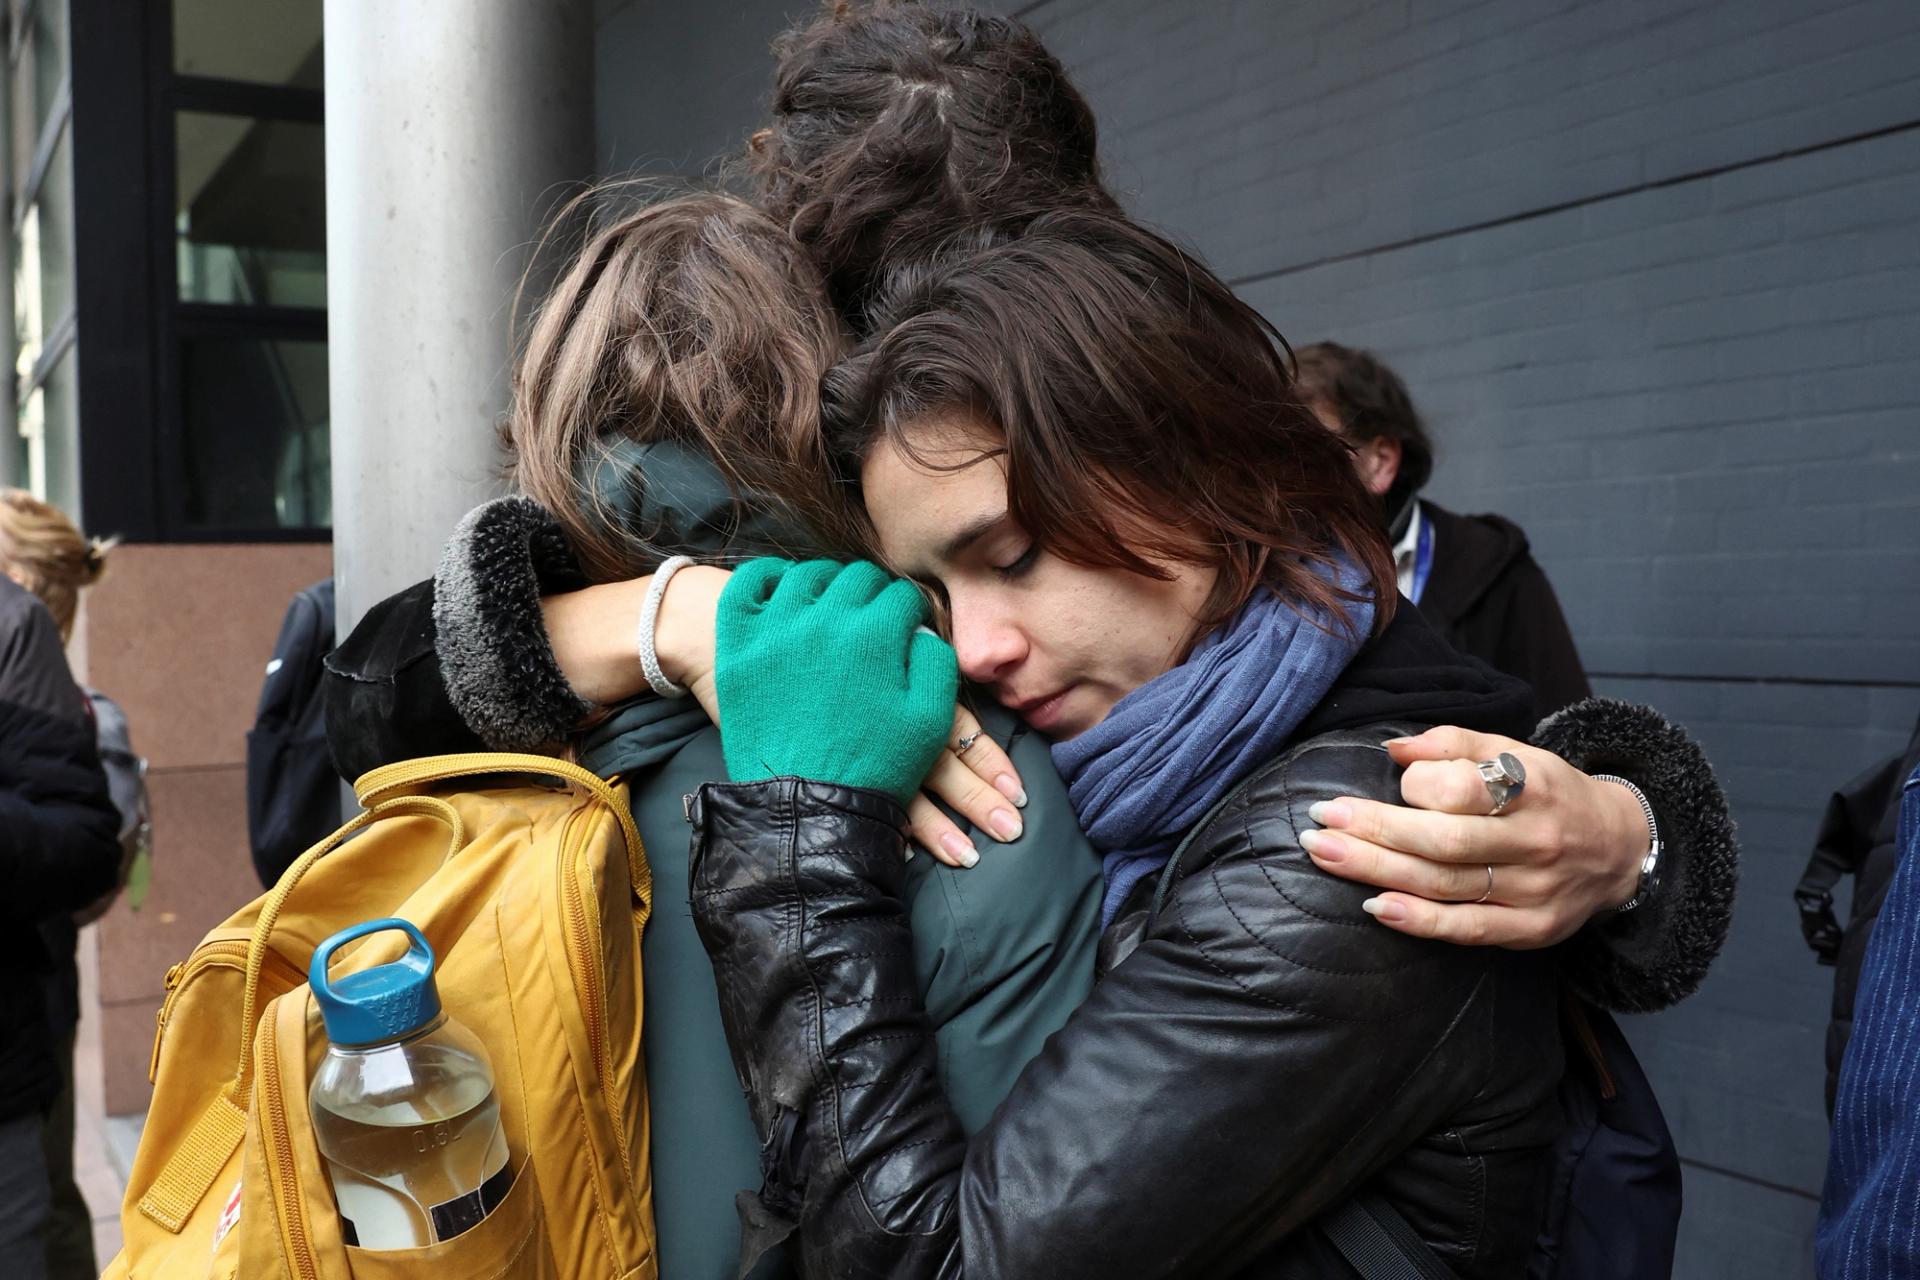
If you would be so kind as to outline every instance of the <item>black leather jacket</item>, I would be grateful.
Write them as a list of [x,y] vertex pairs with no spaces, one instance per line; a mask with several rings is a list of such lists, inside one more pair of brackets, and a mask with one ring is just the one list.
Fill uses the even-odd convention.
[[693,803],[695,915],[714,966],[737,1068],[764,1141],[765,1185],[748,1221],[766,1239],[796,1227],[802,1275],[1025,1278],[1350,1274],[1308,1223],[1363,1185],[1378,1191],[1462,1277],[1519,1275],[1539,1225],[1545,1166],[1560,1123],[1554,1090],[1562,1068],[1553,961],[1548,955],[1423,942],[1375,925],[1360,909],[1371,890],[1321,873],[1297,843],[1311,802],[1346,794],[1395,799],[1398,774],[1379,742],[1416,726],[1389,724],[1322,734],[1295,745],[1204,821],[1163,879],[1138,943],[1046,1047],[984,1130],[966,1140],[939,1090],[901,905],[903,812],[879,794],[792,779],[703,787]]

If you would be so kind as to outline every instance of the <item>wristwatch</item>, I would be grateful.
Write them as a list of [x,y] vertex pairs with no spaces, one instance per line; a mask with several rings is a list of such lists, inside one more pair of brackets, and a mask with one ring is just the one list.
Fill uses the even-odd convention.
[[1615,783],[1627,789],[1639,803],[1647,824],[1650,841],[1648,850],[1642,861],[1635,892],[1629,900],[1615,909],[1617,913],[1625,913],[1639,906],[1657,890],[1660,874],[1660,859],[1662,845],[1654,812],[1650,803],[1639,787],[1624,778],[1613,775],[1597,774],[1592,776],[1597,780]]

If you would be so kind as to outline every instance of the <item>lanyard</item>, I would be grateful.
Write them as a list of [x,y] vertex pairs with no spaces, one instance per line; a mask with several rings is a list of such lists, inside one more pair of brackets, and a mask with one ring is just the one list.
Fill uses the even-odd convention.
[[1432,569],[1434,534],[1433,521],[1423,519],[1418,533],[1414,567],[1409,595],[1414,604],[1419,604]]

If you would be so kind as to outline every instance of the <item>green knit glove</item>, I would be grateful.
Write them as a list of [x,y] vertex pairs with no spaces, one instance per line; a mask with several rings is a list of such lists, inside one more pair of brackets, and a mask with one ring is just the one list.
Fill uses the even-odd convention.
[[958,682],[957,660],[951,645],[923,628],[927,607],[917,588],[870,563],[794,562],[766,557],[736,569],[719,599],[716,621],[715,678],[724,755],[730,777],[739,782],[785,775],[883,791],[905,804],[915,794],[943,748],[952,723]]

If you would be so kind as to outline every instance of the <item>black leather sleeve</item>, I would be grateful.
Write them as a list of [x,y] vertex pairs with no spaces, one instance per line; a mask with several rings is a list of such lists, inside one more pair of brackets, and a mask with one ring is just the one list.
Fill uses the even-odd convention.
[[1599,1005],[1620,1012],[1648,1012],[1673,1005],[1696,991],[1726,940],[1738,878],[1738,842],[1726,798],[1703,751],[1685,731],[1647,707],[1596,697],[1573,705],[1542,722],[1532,741],[1586,772],[1615,774],[1636,784],[1649,799],[1663,844],[1661,877],[1657,893],[1629,913],[1600,916],[1560,948],[1565,973],[1580,994]]
[[[1465,1093],[1503,1096],[1487,1072],[1520,1070],[1539,1093],[1515,1105],[1524,1118],[1488,1115],[1510,1147],[1551,1140],[1535,1123],[1558,1075],[1557,1034],[1536,977],[1548,966],[1514,953],[1422,942],[1376,926],[1358,907],[1368,890],[1321,874],[1296,846],[1306,804],[1339,794],[1389,794],[1394,772],[1377,744],[1318,750],[1266,775],[1209,822],[1199,867],[1176,878],[1142,944],[1106,978],[1023,1074],[990,1123],[968,1143],[944,1101],[915,988],[907,923],[900,905],[903,813],[875,794],[788,779],[703,787],[694,810],[694,911],[716,973],[735,1063],[765,1144],[762,1194],[744,1207],[768,1237],[796,1227],[804,1276],[993,1277],[1227,1276],[1377,1171]],[[1535,997],[1544,1013],[1535,1037],[1494,1041],[1495,1005]],[[1502,988],[1516,980],[1537,983],[1526,996]]]

